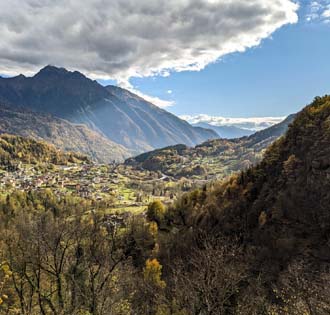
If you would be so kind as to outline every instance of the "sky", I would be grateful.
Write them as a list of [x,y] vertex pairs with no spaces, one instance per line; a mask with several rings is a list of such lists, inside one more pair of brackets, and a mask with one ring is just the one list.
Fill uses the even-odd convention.
[[[211,116],[236,117],[246,117],[285,116],[298,111],[318,95],[330,94],[330,24],[319,16],[315,16],[312,21],[308,21],[310,10],[310,1],[303,2],[299,11],[299,23],[287,25],[278,30],[256,47],[249,49],[243,53],[235,53],[225,56],[215,63],[208,65],[203,71],[174,73],[169,77],[164,77],[133,79],[133,85],[146,94],[153,94],[159,97],[175,102],[173,106],[166,109],[178,115],[187,115],[196,116],[202,113]],[[170,90],[170,95],[166,92]],[[330,1],[328,3],[330,10]]]
[[0,74],[10,76],[19,74],[32,75],[45,65],[50,64],[80,71],[103,84],[116,84],[129,89],[171,112],[190,121],[202,120],[223,121],[222,117],[251,119],[261,117],[270,122],[297,111],[312,100],[314,96],[330,93],[330,0],[303,1],[283,0],[142,0],[86,0],[82,6],[80,0],[0,0]]

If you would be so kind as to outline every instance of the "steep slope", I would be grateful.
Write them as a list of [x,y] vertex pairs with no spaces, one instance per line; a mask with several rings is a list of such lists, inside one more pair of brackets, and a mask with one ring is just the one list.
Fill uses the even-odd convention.
[[255,164],[261,160],[264,151],[272,142],[285,133],[289,125],[293,120],[296,115],[289,115],[283,122],[249,136],[237,139],[217,139],[208,141],[192,148],[182,145],[172,146],[150,152],[144,153],[136,157],[126,160],[126,164],[149,170],[161,170],[164,174],[178,178],[195,176],[204,179],[206,175],[209,178],[222,178],[234,172],[245,169]]
[[273,140],[283,135],[287,131],[288,127],[294,120],[296,116],[296,114],[291,114],[281,122],[270,127],[257,132],[252,135],[248,137],[248,143],[251,145],[262,142],[266,140]]
[[72,152],[79,152],[86,155],[92,160],[99,163],[108,163],[114,160],[121,161],[130,156],[132,153],[120,145],[109,140],[99,133],[88,128],[84,125],[79,125],[71,123],[63,119],[60,119],[50,115],[30,111],[25,109],[6,106],[0,104],[0,133],[6,133],[28,137],[38,140],[43,140],[54,145],[59,149]]
[[194,145],[208,139],[218,138],[215,132],[201,128],[195,128],[186,122],[127,91],[119,88],[110,86],[106,88],[77,72],[70,72],[62,68],[48,66],[32,77],[26,77],[22,75],[12,78],[0,78],[0,100],[6,101],[14,105],[27,107],[36,111],[47,112],[75,123],[83,123],[100,132],[110,139],[129,148],[140,152],[178,143],[184,143],[188,145]]
[[0,167],[5,168],[12,167],[19,162],[31,164],[43,164],[47,165],[51,164],[60,165],[65,165],[69,163],[83,163],[87,162],[90,163],[88,159],[81,155],[73,153],[65,153],[46,143],[23,137],[5,134],[1,134],[0,137]]
[[191,314],[300,314],[317,315],[330,314],[330,244],[329,240],[330,220],[330,96],[316,98],[313,103],[299,113],[285,135],[272,144],[259,164],[224,181],[209,184],[200,189],[184,195],[172,206],[168,207],[167,211],[155,213],[149,212],[150,219],[156,221],[162,232],[158,258],[167,272],[167,288],[175,297],[175,301]]
[[286,136],[279,139],[268,149],[261,163],[254,167],[218,185],[206,193],[188,195],[185,202],[178,205],[177,210],[186,214],[185,222],[208,230],[208,234],[220,232],[231,236],[238,235],[242,241],[262,248],[256,258],[263,264],[262,260],[267,259],[277,260],[280,264],[272,266],[273,272],[279,272],[284,263],[298,256],[302,259],[311,259],[319,263],[329,262],[330,256],[330,250],[328,238],[330,227],[330,96],[316,98],[313,103],[300,112],[288,130]]
[[[217,134],[211,130],[198,127],[193,127],[185,121],[180,119],[172,114],[146,101],[140,97],[124,89],[114,86],[108,86],[106,87],[110,94],[117,98],[121,102],[116,104],[117,108],[129,119],[129,118],[135,122],[135,131],[132,132],[139,134],[143,141],[150,143],[152,148],[157,148],[172,144],[183,143],[187,145],[192,145],[200,143],[207,139],[218,138]],[[125,136],[129,142],[135,142],[135,137],[128,134]],[[127,119],[122,120],[127,121]]]

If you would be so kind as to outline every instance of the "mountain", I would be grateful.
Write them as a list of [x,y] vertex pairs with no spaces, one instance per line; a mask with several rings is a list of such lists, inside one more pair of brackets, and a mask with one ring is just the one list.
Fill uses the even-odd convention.
[[209,124],[204,122],[200,122],[200,123],[193,124],[193,126],[197,126],[205,128],[214,130],[219,136],[220,138],[231,139],[252,135],[254,132],[250,130],[241,128],[234,126],[218,126]]
[[66,165],[70,163],[83,163],[87,162],[90,163],[86,157],[75,153],[65,153],[55,148],[55,147],[44,142],[36,141],[32,139],[23,137],[5,134],[1,134],[0,137],[0,167],[3,168],[13,167],[20,162],[30,164],[44,164],[49,166],[49,164],[62,165]]
[[[226,180],[206,186],[202,189],[186,194],[162,216],[159,225],[170,232],[160,245],[160,256],[165,262],[164,269],[174,265],[172,291],[183,305],[191,309],[189,315],[208,304],[220,308],[215,314],[330,314],[329,294],[330,288],[329,282],[330,250],[329,238],[330,220],[330,96],[315,98],[314,102],[301,111],[288,129],[287,134],[273,143],[259,164]],[[222,304],[218,304],[219,294],[226,294]]]
[[129,159],[124,162],[128,165],[154,171],[159,170],[169,176],[173,176],[177,178],[183,177],[212,178],[222,178],[240,170],[246,169],[260,161],[263,155],[264,151],[272,142],[285,133],[289,125],[293,120],[296,115],[290,115],[282,122],[266,129],[258,132],[248,137],[244,137],[236,139],[216,139],[205,142],[192,148],[185,145],[179,145],[171,146],[145,153]]
[[[204,200],[196,200],[195,207],[203,207],[203,214],[196,219],[196,223],[208,229],[216,230],[239,235],[246,238],[247,242],[253,242],[258,246],[267,247],[268,253],[262,253],[282,261],[297,255],[306,255],[325,262],[330,260],[330,249],[328,241],[328,233],[330,229],[330,180],[330,96],[316,97],[312,104],[303,109],[296,117],[288,129],[286,135],[273,143],[267,151],[262,161],[252,168],[223,182],[218,184],[217,188],[204,195]],[[191,213],[198,213],[191,204]]]
[[80,125],[71,123],[63,119],[57,118],[49,114],[40,113],[21,108],[16,108],[12,106],[7,106],[0,103],[0,133],[7,133],[32,138],[36,140],[43,140],[54,145],[60,150],[81,153],[86,155],[92,160],[99,163],[108,163],[114,160],[118,161],[122,161],[132,154],[129,150],[118,144],[111,141],[98,132],[90,129],[85,125]]
[[40,70],[34,77],[26,77],[22,75],[11,78],[0,78],[0,100],[19,106],[26,107],[32,110],[51,114],[78,124],[85,124],[104,135],[113,141],[137,152],[141,152],[179,143],[183,143],[187,145],[195,145],[209,139],[218,138],[214,131],[201,128],[196,128],[172,114],[148,102],[129,91],[113,86],[103,87],[95,81],[89,79],[79,72],[70,72],[65,69],[52,66],[48,66]]
[[[295,117],[284,136],[275,141],[266,151],[261,162],[255,166],[230,178],[226,181],[219,184],[217,189],[209,193],[217,196],[217,211],[208,211],[207,202],[203,206],[205,211],[203,220],[198,222],[206,225],[211,224],[214,228],[213,224],[216,220],[219,229],[229,229],[238,233],[247,233],[243,230],[248,228],[248,233],[255,231],[254,238],[262,243],[275,244],[271,234],[274,233],[278,236],[306,237],[315,233],[320,237],[324,237],[330,228],[330,196],[328,192],[330,187],[330,96],[316,97],[313,103],[304,108],[300,113],[289,117]],[[270,128],[277,130],[281,129],[274,126]],[[287,254],[292,254],[296,251],[292,247],[292,252]],[[226,209],[222,209],[222,205],[226,205]],[[291,234],[295,228],[295,235]],[[231,224],[225,227],[230,220]],[[243,216],[247,216],[243,221]]]

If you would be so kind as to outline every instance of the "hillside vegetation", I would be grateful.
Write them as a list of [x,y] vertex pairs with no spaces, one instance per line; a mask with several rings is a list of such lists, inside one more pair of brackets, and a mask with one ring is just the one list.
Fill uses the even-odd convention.
[[[178,198],[174,198],[173,183],[161,173],[138,170],[124,165],[60,167],[42,175],[43,183],[26,191],[21,189],[24,185],[20,180],[11,186],[4,183],[0,197],[0,314],[49,315],[79,314],[90,315],[323,315],[330,313],[330,193],[330,96],[316,98],[313,103],[297,114],[284,136],[275,141],[266,151],[258,164],[221,181],[210,181],[200,188],[186,193]],[[21,139],[11,141],[14,158],[19,157],[18,148],[23,147],[26,151],[39,152],[34,145],[21,144]],[[254,147],[269,138],[269,130],[244,140]],[[124,206],[132,202],[144,208],[133,214]],[[17,172],[6,171],[8,178],[20,176]],[[176,150],[182,155],[187,148],[177,145]],[[282,133],[277,125],[271,134]],[[31,173],[31,181],[40,180]]]
[[30,164],[46,164],[65,165],[69,163],[77,163],[88,162],[87,158],[81,155],[73,153],[64,153],[60,151],[53,146],[46,143],[14,135],[2,134],[0,137],[0,167],[10,167],[20,162]]

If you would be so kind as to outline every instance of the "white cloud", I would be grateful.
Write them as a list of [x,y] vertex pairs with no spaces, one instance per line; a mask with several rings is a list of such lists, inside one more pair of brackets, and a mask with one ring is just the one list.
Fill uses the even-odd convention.
[[327,19],[330,18],[330,9],[327,9],[323,11],[322,16]]
[[330,21],[330,0],[320,0],[316,1],[312,1],[307,7],[306,21],[310,22],[318,22],[329,23]]
[[135,89],[128,89],[132,92],[141,97],[147,101],[156,105],[159,107],[164,108],[172,106],[176,103],[175,102],[171,100],[164,100],[157,97],[151,96],[143,93]]
[[297,22],[298,5],[292,0],[128,0],[9,0],[0,0],[0,73],[10,75],[19,73],[32,74],[47,64],[66,67],[71,70],[78,70],[95,79],[114,79],[120,82],[128,82],[131,77],[139,77],[159,75],[168,76],[172,72],[189,70],[198,71],[227,54],[235,52],[242,52],[251,47],[258,46],[262,39],[269,37],[274,31],[286,24]]
[[192,124],[202,123],[206,123],[215,126],[232,126],[244,129],[255,131],[261,130],[267,128],[284,120],[286,117],[260,117],[236,118],[232,118],[217,116],[212,116],[204,114],[201,114],[193,116],[187,115],[183,115],[179,117],[185,120]]
[[147,101],[159,107],[164,108],[172,106],[176,103],[175,102],[171,100],[164,100],[157,97],[151,96],[143,93],[129,83],[129,81],[124,81],[119,83],[119,86],[130,91],[135,94]]
[[81,71],[96,78],[110,78],[123,81],[129,78],[156,75],[169,75],[170,71],[199,70],[226,54],[239,51],[258,45],[262,39],[266,38],[278,28],[288,23],[296,23],[298,5],[289,0],[159,0],[155,1],[145,0],[90,0],[82,2],[81,0],[0,0],[1,19],[0,24],[0,72],[10,74],[20,72],[32,72],[47,64],[58,65]]
[[167,90],[168,95],[169,94],[172,94],[173,93],[172,90]]

